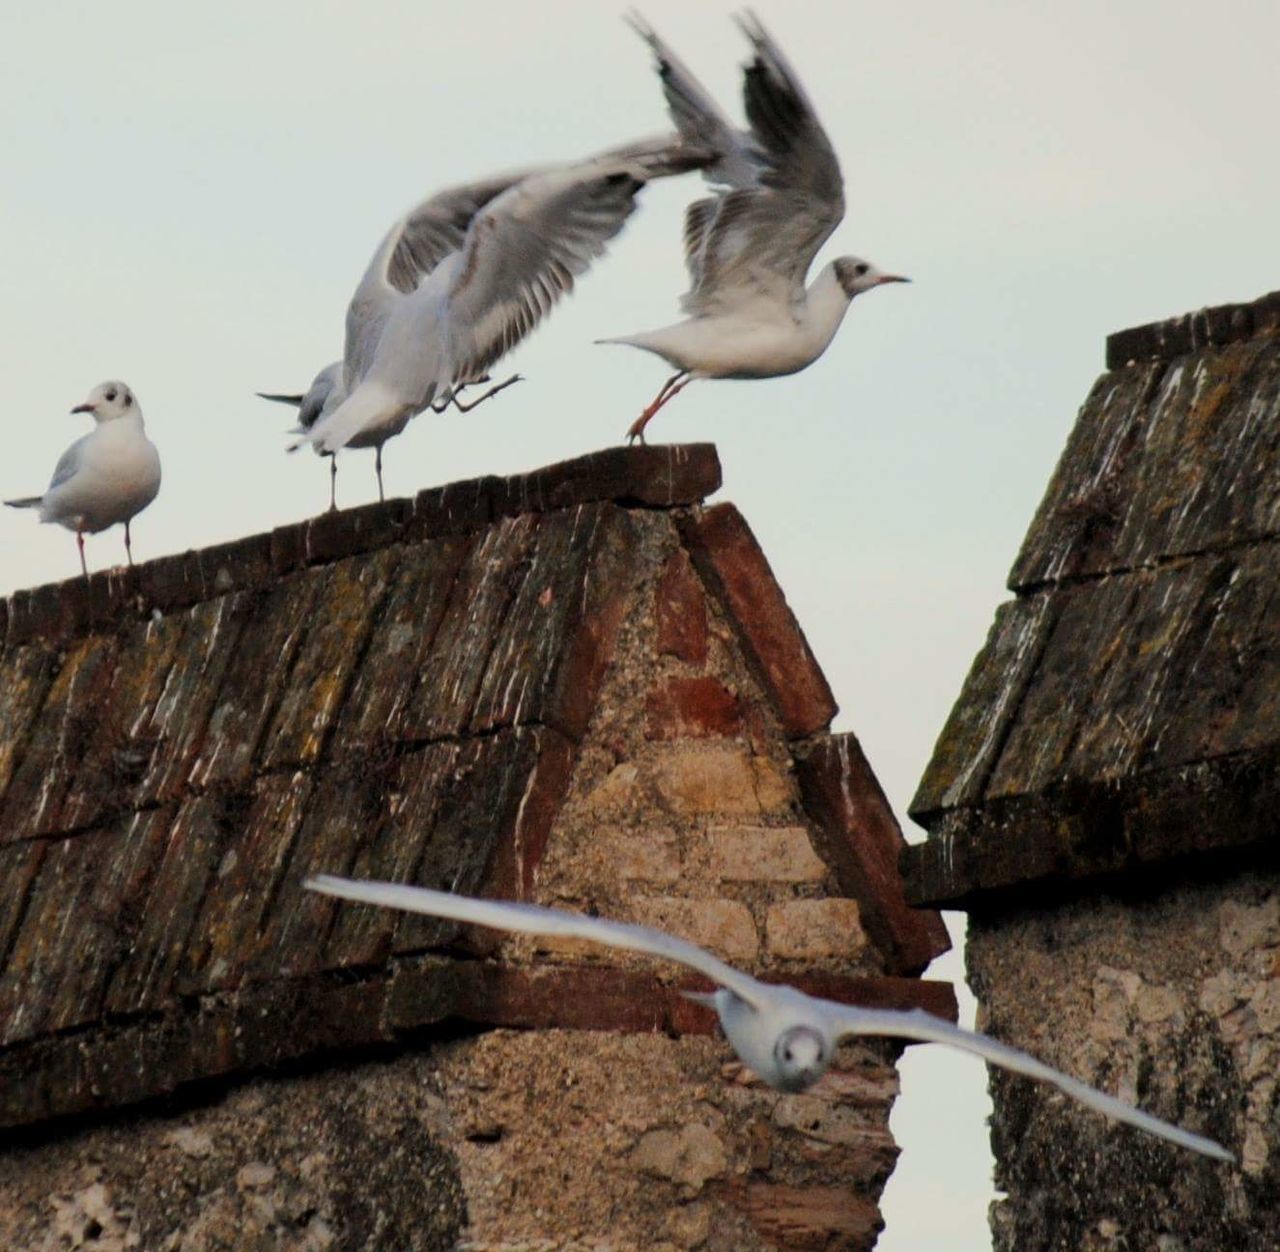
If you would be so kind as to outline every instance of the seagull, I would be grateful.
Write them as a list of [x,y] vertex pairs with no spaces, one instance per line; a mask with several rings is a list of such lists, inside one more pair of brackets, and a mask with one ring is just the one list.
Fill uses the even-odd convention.
[[[345,362],[341,360],[331,363],[318,373],[305,393],[255,393],[262,399],[290,405],[298,409],[298,423],[286,433],[305,435],[346,398]],[[381,428],[358,434],[345,446],[358,448],[373,446],[376,450],[375,465],[380,501],[385,500],[382,472],[382,449],[384,442],[404,428],[402,423],[396,428]],[[435,413],[442,413],[451,403],[463,412],[469,412],[479,404],[521,379],[518,374],[495,386],[470,404],[464,404],[455,393],[448,395],[443,403],[430,406]],[[324,453],[330,460],[331,511],[336,511],[336,453]],[[476,381],[481,383],[490,381],[487,375]]]
[[680,303],[688,319],[653,331],[599,340],[608,344],[626,344],[658,355],[677,370],[627,431],[628,441],[644,441],[644,428],[660,408],[696,378],[749,379],[788,375],[806,368],[827,349],[855,296],[885,284],[910,281],[854,256],[843,256],[827,264],[806,288],[806,276],[817,253],[842,220],[845,209],[842,177],[835,153],[796,74],[757,18],[750,13],[737,20],[755,52],[744,72],[744,102],[750,130],[736,129],[695,77],[643,19],[634,13],[628,20],[653,51],[671,116],[685,142],[712,147],[721,157],[703,171],[715,194],[689,204],[684,223],[684,249],[692,285]]
[[321,453],[333,453],[361,438],[375,443],[399,432],[411,417],[427,408],[448,404],[462,387],[479,382],[495,362],[517,345],[602,253],[635,209],[635,196],[648,180],[704,167],[715,155],[703,148],[682,144],[676,136],[661,136],[573,164],[510,173],[441,193],[418,207],[392,229],[380,245],[348,309],[344,358],[347,395],[309,429],[305,438]]
[[156,498],[162,478],[157,448],[146,438],[142,412],[131,390],[121,381],[107,381],[94,388],[85,402],[74,407],[70,412],[92,414],[96,428],[72,444],[60,458],[44,495],[4,501],[11,508],[39,508],[41,522],[56,522],[75,532],[83,575],[88,578],[83,535],[102,531],[123,522],[127,560],[132,567],[130,521]]
[[515,932],[576,938],[651,955],[687,966],[720,985],[713,994],[683,992],[688,998],[715,1008],[724,1032],[740,1060],[767,1084],[782,1091],[797,1092],[812,1086],[829,1067],[839,1041],[846,1036],[881,1036],[945,1044],[976,1055],[1005,1069],[1049,1083],[1093,1110],[1213,1159],[1234,1163],[1235,1156],[1213,1140],[1172,1125],[1046,1065],[1026,1053],[920,1010],[866,1009],[817,998],[784,984],[767,984],[723,962],[696,945],[656,929],[527,904],[477,899],[405,884],[353,880],[323,873],[307,878],[304,887],[330,896]]

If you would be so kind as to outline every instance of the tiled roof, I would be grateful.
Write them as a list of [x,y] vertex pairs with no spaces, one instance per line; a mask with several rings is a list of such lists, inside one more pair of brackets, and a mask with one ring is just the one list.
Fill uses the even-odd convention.
[[1214,309],[1111,336],[1109,366],[1089,395],[1010,575],[1016,598],[1001,607],[944,730],[911,808],[932,838],[908,854],[910,889],[916,901],[963,903],[1017,884],[1047,884],[1275,840],[1280,776],[1280,293],[1247,305]]
[[[675,509],[690,557],[740,628],[742,650],[770,694],[842,881],[851,883],[890,970],[915,973],[946,943],[936,917],[908,910],[892,873],[902,839],[854,742],[824,734],[835,702],[749,530],[733,506],[690,508],[720,486],[719,462],[711,445],[610,450],[513,479],[483,479],[310,521],[223,546],[14,595],[5,605],[0,668],[0,1127],[121,1104],[201,1079],[275,1063],[333,1046],[381,1042],[450,1015],[493,1024],[546,1024],[552,1004],[569,1017],[710,1029],[710,1019],[650,978],[615,970],[608,990],[595,969],[524,972],[437,954],[457,928],[381,910],[342,909],[297,887],[312,869],[446,885],[461,892],[524,895],[564,795],[635,580],[640,539],[655,510]],[[949,988],[893,978],[847,981],[843,994],[950,1010]]]

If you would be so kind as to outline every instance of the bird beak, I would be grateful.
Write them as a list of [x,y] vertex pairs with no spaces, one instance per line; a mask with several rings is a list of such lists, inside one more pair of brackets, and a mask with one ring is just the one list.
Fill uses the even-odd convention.
[[275,402],[288,404],[296,407],[300,407],[305,397],[301,394],[254,393],[261,398]]
[[905,276],[891,275],[886,274],[879,277],[876,281],[876,285],[882,285],[888,283],[908,283],[912,281]]
[[70,411],[72,414],[85,413],[94,413],[97,407],[92,403],[86,402],[73,407]]

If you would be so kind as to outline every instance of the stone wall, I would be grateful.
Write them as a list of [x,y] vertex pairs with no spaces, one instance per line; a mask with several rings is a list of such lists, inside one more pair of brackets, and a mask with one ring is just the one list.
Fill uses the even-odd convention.
[[[406,954],[367,1037],[394,1039],[393,1046],[307,1059],[308,1070],[191,1090],[98,1124],[51,1126],[0,1157],[0,1246],[6,1249],[289,1250],[539,1249],[867,1249],[881,1226],[877,1202],[898,1153],[886,1124],[897,1087],[892,1043],[851,1043],[813,1091],[782,1096],[744,1072],[706,1014],[677,995],[688,974],[610,950],[463,931],[447,959],[414,952],[414,921],[398,930],[395,951]],[[539,901],[662,925],[760,973],[847,995],[853,978],[871,991],[950,1012],[949,989],[895,976],[917,970],[939,945],[936,918],[921,920],[885,889],[900,835],[854,743],[824,734],[835,706],[807,652],[770,578],[768,602],[748,532],[735,511],[635,513],[631,574],[609,666],[576,752],[564,800],[538,848],[514,847],[516,887]],[[485,1023],[516,1021],[543,1029],[475,1031],[457,1020],[483,998]],[[836,820],[859,822],[868,834],[856,857],[831,834]],[[433,987],[444,976],[487,980],[481,990]],[[415,993],[450,1003],[449,1013],[406,1004]],[[640,992],[664,1013],[632,1011]],[[718,527],[714,554],[701,542]],[[280,892],[296,890],[292,868]]]
[[1241,1153],[1241,1169],[1220,1165],[1101,1118],[1037,1084],[994,1072],[992,1133],[998,1187],[1009,1194],[991,1207],[996,1252],[1132,1252],[1270,1252],[1280,1246],[1280,881],[1274,873],[1249,873],[1212,883],[1183,880],[1150,894],[1098,895],[1076,902],[971,916],[967,956],[970,983],[981,1004],[980,1027],[1162,1117],[1219,1139]]

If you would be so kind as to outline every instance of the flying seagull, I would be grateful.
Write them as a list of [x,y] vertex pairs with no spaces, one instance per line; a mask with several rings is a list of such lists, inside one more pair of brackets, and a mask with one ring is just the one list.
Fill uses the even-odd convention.
[[[298,408],[298,423],[286,433],[305,435],[346,398],[345,363],[341,359],[324,368],[314,379],[305,393],[256,393],[260,398]],[[375,466],[380,501],[385,499],[382,475],[382,448],[385,441],[404,428],[402,423],[394,428],[379,428],[355,435],[346,446],[356,448],[375,447]],[[502,383],[495,385],[471,403],[462,403],[456,392],[446,396],[443,403],[430,406],[435,413],[442,413],[451,403],[462,412],[469,412],[479,404],[521,379],[519,375],[514,375]],[[336,453],[323,453],[330,461],[331,511],[336,511]],[[476,381],[481,383],[490,381],[487,375]]]
[[94,388],[85,402],[74,407],[70,412],[92,414],[96,425],[93,431],[74,442],[60,457],[47,490],[43,495],[5,501],[12,508],[39,508],[39,521],[59,523],[76,534],[82,572],[88,578],[83,535],[102,531],[123,522],[127,561],[132,566],[130,521],[156,498],[162,478],[157,448],[146,437],[142,412],[131,390],[121,381],[107,381]]
[[703,171],[715,193],[690,204],[685,216],[684,249],[692,286],[680,301],[688,319],[656,330],[597,341],[632,345],[660,356],[677,370],[627,431],[629,441],[643,440],[645,427],[659,409],[696,378],[750,379],[786,375],[805,369],[827,349],[855,296],[884,284],[909,281],[854,256],[843,256],[826,265],[806,288],[806,276],[818,251],[838,226],[845,212],[842,176],[835,153],[796,74],[757,18],[749,13],[738,21],[754,52],[744,71],[744,99],[749,131],[736,129],[685,65],[637,14],[628,19],[653,50],[671,116],[686,142],[708,146],[722,155]]
[[1003,1068],[1049,1083],[1094,1110],[1216,1160],[1234,1162],[1234,1156],[1216,1142],[1170,1124],[1045,1065],[1029,1055],[979,1033],[967,1031],[922,1010],[865,1009],[810,996],[790,986],[764,983],[725,963],[694,944],[649,927],[595,918],[535,905],[476,899],[409,885],[347,879],[323,873],[306,879],[306,888],[336,897],[516,932],[571,937],[640,952],[688,966],[720,985],[713,994],[683,993],[716,1009],[723,1030],[741,1061],[769,1085],[784,1091],[802,1091],[817,1081],[831,1064],[838,1041],[847,1036],[882,1036],[945,1044],[974,1054]]
[[379,247],[348,309],[344,359],[347,395],[307,431],[306,438],[320,453],[333,453],[361,438],[384,441],[425,408],[448,403],[462,387],[479,382],[493,365],[527,335],[603,252],[636,207],[635,196],[648,180],[703,167],[713,157],[707,150],[681,144],[676,136],[661,136],[578,163],[509,174],[448,191],[425,202],[394,227]]

